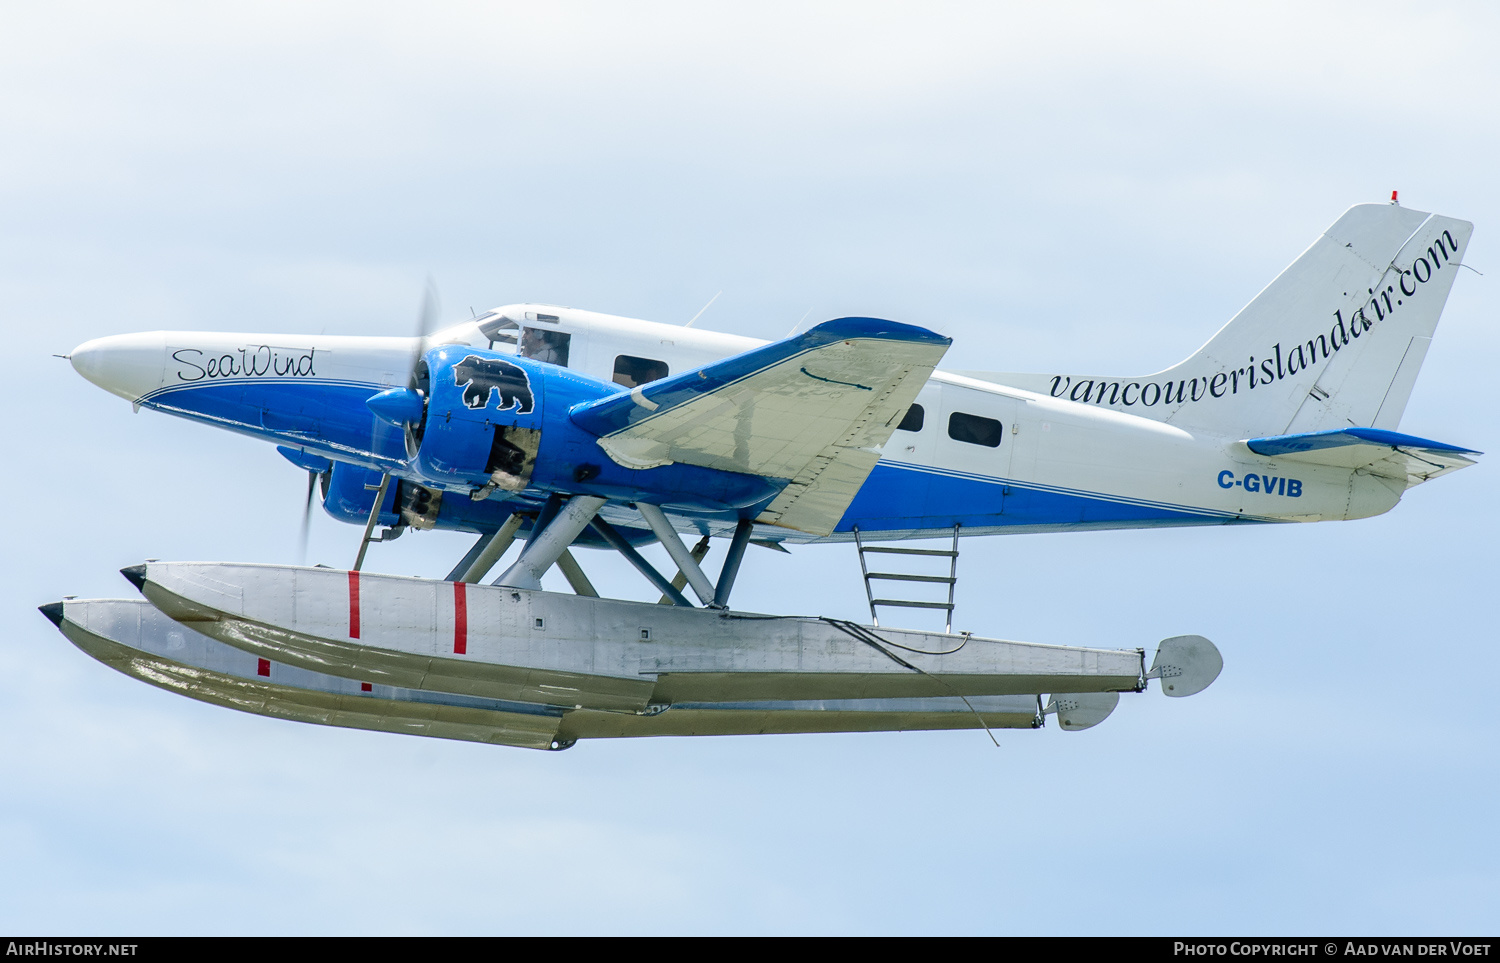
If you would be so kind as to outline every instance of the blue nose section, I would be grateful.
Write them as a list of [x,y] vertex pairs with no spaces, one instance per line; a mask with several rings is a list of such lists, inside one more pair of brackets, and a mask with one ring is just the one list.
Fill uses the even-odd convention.
[[366,404],[377,417],[393,425],[400,426],[419,423],[423,418],[423,396],[416,391],[408,388],[393,388],[376,394],[367,400]]

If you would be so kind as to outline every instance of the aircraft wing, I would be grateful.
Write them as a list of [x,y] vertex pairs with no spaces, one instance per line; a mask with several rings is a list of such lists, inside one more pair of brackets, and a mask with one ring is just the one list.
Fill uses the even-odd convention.
[[818,325],[801,334],[709,365],[574,408],[570,414],[575,423],[600,436],[600,444],[616,463],[640,469],[680,463],[790,480],[787,487],[756,521],[819,535],[829,535],[880,456],[876,449],[886,442],[952,341],[922,328],[872,318],[843,318]]
[[1272,436],[1250,439],[1243,443],[1255,454],[1287,460],[1365,471],[1406,482],[1408,488],[1427,480],[1477,463],[1468,456],[1482,454],[1476,451],[1387,430],[1351,427],[1317,432]]

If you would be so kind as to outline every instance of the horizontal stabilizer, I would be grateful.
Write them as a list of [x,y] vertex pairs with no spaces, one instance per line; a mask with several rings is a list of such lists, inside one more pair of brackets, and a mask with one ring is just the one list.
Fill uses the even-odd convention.
[[642,469],[680,463],[788,480],[789,484],[757,521],[820,535],[830,534],[879,458],[877,449],[886,442],[952,341],[923,328],[871,318],[844,318],[817,325],[806,332],[709,365],[580,406],[571,411],[572,421],[600,437],[600,446],[620,465]]
[[1366,470],[1379,475],[1404,481],[1408,487],[1476,463],[1470,456],[1481,452],[1388,430],[1352,428],[1252,438],[1243,442],[1251,452],[1263,456],[1354,470]]

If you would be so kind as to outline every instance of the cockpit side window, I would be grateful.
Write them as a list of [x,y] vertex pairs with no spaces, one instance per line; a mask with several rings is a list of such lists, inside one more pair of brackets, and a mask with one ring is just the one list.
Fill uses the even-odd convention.
[[669,366],[663,361],[626,355],[620,355],[615,358],[612,381],[626,387],[634,387],[665,378],[669,373]]
[[528,327],[523,329],[519,346],[519,355],[535,360],[566,367],[568,363],[571,336],[568,332],[543,330]]

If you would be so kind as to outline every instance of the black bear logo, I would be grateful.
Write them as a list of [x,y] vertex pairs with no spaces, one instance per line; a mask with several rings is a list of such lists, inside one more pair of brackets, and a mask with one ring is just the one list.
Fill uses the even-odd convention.
[[507,361],[470,355],[454,366],[455,385],[464,388],[462,396],[465,406],[471,409],[481,409],[487,407],[492,391],[500,394],[500,410],[516,407],[518,415],[533,411],[534,401],[528,376],[522,367]]

